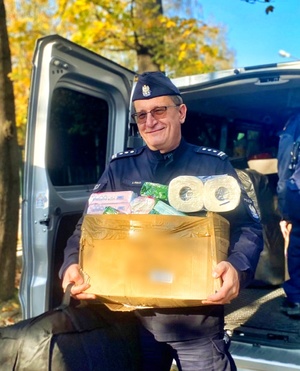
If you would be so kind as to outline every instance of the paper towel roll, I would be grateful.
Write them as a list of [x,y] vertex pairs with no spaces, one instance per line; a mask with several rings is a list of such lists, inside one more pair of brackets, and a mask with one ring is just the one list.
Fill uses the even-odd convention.
[[240,197],[241,191],[240,187],[236,179],[229,175],[219,175],[217,176],[212,176],[205,179],[204,183],[203,192],[204,208],[209,211],[216,212],[223,212],[232,210],[236,208],[240,201]]
[[168,189],[168,200],[170,205],[176,209],[183,212],[196,212],[202,210],[204,206],[203,201],[203,184],[202,180],[197,177],[193,176],[179,176],[171,180]]

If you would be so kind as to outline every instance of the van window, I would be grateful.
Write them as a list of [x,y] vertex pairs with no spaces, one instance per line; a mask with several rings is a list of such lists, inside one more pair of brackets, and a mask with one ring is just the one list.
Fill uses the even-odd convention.
[[233,157],[244,157],[249,158],[254,155],[262,152],[261,143],[261,138],[260,131],[256,130],[250,130],[248,129],[240,133],[239,131],[235,133],[235,137],[233,139]]
[[238,169],[244,169],[248,167],[248,160],[255,158],[274,158],[277,156],[278,140],[278,128],[273,124],[251,122],[235,119],[227,119],[226,117],[209,115],[188,110],[186,121],[182,128],[183,137],[189,142],[199,146],[206,146],[222,150],[228,155],[233,166]]
[[186,141],[199,146],[205,146],[214,148],[218,148],[224,150],[224,148],[220,148],[221,143],[222,131],[222,127],[221,123],[213,118],[204,116],[204,115],[199,117],[196,113],[188,111],[186,121],[182,127],[182,134]]
[[48,135],[48,139],[47,157],[46,161],[50,179],[54,186],[68,186],[90,184],[95,184],[104,170],[105,164],[108,127],[108,104],[103,99],[65,88],[57,88],[53,93],[51,104],[50,122]]

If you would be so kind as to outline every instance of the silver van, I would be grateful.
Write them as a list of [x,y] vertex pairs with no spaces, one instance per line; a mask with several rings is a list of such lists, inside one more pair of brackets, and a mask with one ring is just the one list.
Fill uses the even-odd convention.
[[[130,117],[130,98],[135,76],[134,72],[81,47],[57,35],[38,39],[34,56],[29,106],[24,173],[22,212],[23,266],[20,290],[20,299],[24,318],[35,316],[58,305],[61,301],[62,293],[58,272],[63,260],[63,252],[67,238],[71,235],[95,184],[114,153],[137,147],[143,144],[135,124]],[[188,142],[220,149],[227,153],[249,192],[254,197],[260,211],[264,228],[265,246],[253,284],[242,291],[239,297],[226,306],[226,325],[232,340],[231,350],[239,370],[300,370],[300,321],[290,319],[278,311],[284,295],[280,286],[286,277],[284,243],[278,225],[280,218],[277,211],[276,185],[277,181],[276,164],[278,133],[292,114],[300,109],[300,62],[271,64],[179,78],[172,80],[179,88],[188,107],[188,116],[183,128],[183,135]]]

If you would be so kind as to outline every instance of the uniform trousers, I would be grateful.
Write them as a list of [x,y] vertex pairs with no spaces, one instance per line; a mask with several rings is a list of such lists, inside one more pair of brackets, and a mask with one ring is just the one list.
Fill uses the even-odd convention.
[[289,301],[296,303],[300,303],[300,220],[292,220],[292,230],[291,230],[287,256],[288,270],[290,278],[285,282],[284,281],[283,287]]
[[173,359],[175,360],[179,371],[236,371],[236,367],[232,357],[228,350],[230,342],[228,336],[218,333],[205,337],[190,340],[178,341],[169,341],[167,342],[157,341],[152,333],[140,325],[140,337],[142,352],[143,371],[170,371]]

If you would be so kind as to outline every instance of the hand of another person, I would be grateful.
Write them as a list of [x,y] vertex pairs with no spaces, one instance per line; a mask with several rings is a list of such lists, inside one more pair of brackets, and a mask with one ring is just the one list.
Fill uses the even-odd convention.
[[285,220],[283,220],[279,223],[281,231],[284,239],[286,240],[290,237],[289,236],[291,229],[291,223]]
[[95,299],[97,297],[93,294],[83,292],[88,289],[90,286],[90,284],[84,281],[84,278],[79,264],[71,264],[66,270],[63,277],[62,286],[65,292],[65,290],[69,283],[74,282],[74,286],[72,287],[71,292],[72,297],[73,297],[79,300],[91,299]]
[[220,289],[217,293],[211,295],[201,303],[205,304],[223,304],[230,303],[230,301],[238,296],[240,287],[239,276],[237,271],[232,265],[232,264],[226,261],[221,261],[215,268],[213,272],[213,278],[222,278],[222,285]]

